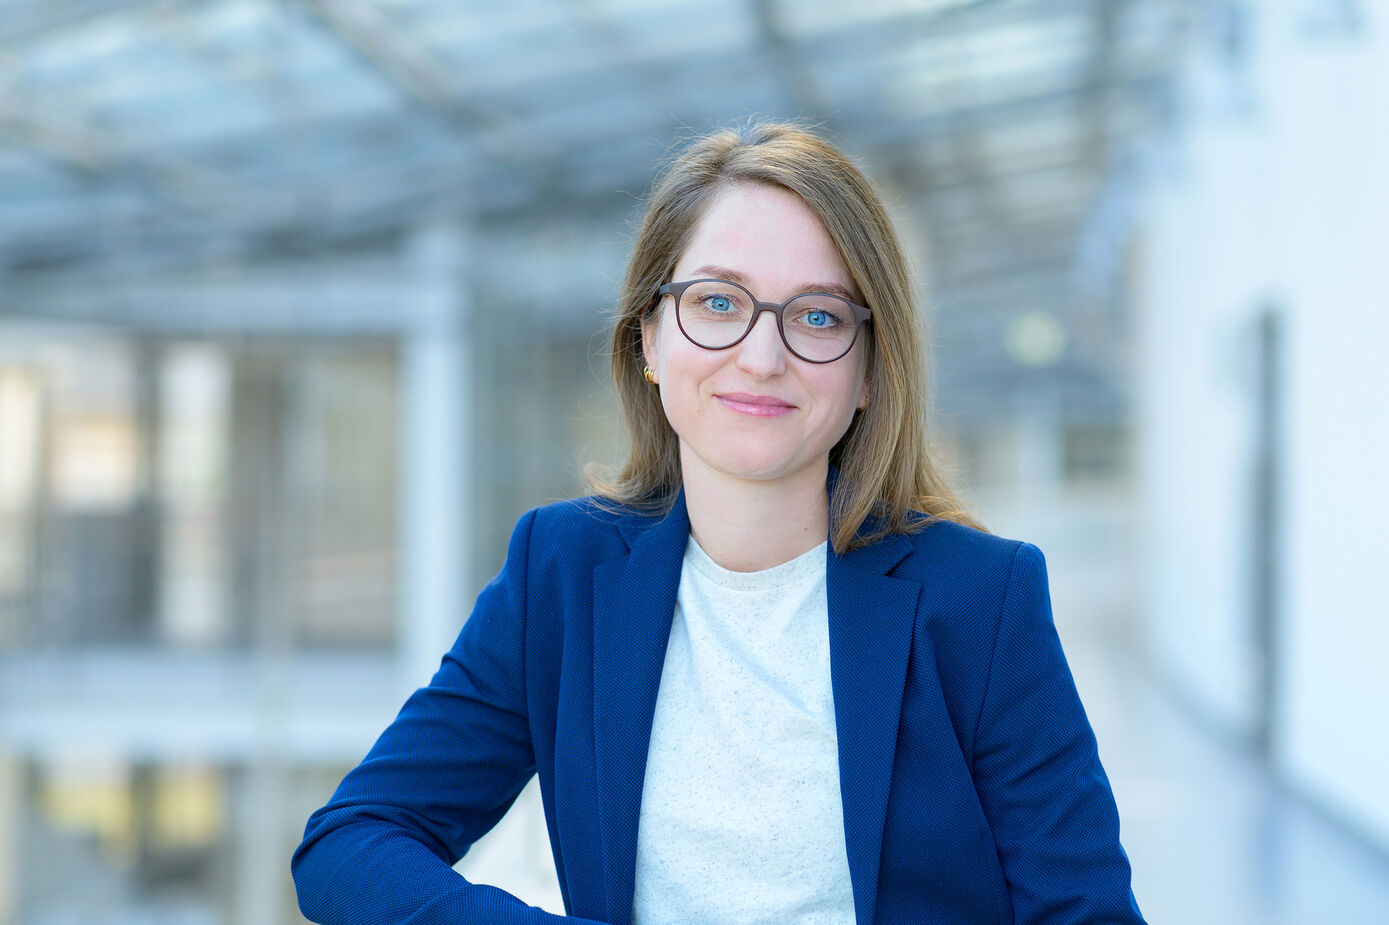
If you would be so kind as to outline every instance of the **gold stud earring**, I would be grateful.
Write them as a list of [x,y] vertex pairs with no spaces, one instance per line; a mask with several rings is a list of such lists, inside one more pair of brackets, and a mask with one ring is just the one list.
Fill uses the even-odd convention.
[[657,384],[657,380],[655,374],[649,365],[643,366],[642,374],[648,384]]

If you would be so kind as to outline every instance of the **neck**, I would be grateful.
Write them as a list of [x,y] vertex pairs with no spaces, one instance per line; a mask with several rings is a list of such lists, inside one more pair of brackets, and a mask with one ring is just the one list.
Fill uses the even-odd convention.
[[767,481],[734,478],[706,471],[701,466],[684,466],[684,488],[692,535],[706,553],[722,567],[736,571],[756,571],[774,567],[804,554],[827,539],[829,514],[826,465],[787,478]]

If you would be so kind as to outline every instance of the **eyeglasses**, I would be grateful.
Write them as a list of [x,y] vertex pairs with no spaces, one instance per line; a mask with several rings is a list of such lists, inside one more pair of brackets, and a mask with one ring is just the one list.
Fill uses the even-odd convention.
[[656,289],[655,300],[670,294],[677,302],[676,318],[680,330],[689,341],[705,349],[718,350],[730,348],[746,337],[763,311],[775,314],[781,339],[791,354],[809,363],[828,363],[840,359],[852,349],[862,324],[872,319],[871,310],[833,294],[814,292],[801,293],[781,304],[757,301],[749,291],[740,285],[719,279],[699,279],[665,284]]

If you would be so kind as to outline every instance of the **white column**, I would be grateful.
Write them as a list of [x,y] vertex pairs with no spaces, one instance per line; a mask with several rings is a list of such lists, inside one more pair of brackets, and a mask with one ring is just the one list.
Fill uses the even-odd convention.
[[472,347],[470,333],[469,237],[458,223],[440,223],[421,228],[406,245],[405,264],[414,277],[408,289],[415,293],[401,344],[401,414],[400,516],[401,584],[398,647],[402,683],[408,690],[425,683],[437,668],[442,654],[450,647],[467,613],[474,531],[470,497],[473,487],[470,446],[472,429],[469,358]]
[[287,489],[288,396],[291,388],[289,373],[277,362],[267,362],[263,367],[252,367],[242,392],[243,414],[260,423],[262,461],[242,474],[255,480],[244,494],[256,513],[248,520],[254,531],[243,535],[253,543],[256,580],[246,602],[251,611],[255,688],[254,735],[242,774],[236,775],[238,834],[236,925],[262,925],[283,922],[283,890],[289,841],[285,829],[294,827],[287,818],[285,745],[287,741],[286,724],[292,701],[293,626],[290,618],[286,566],[288,551],[296,548],[294,524],[279,517],[289,499]]
[[230,775],[232,790],[229,796],[234,816],[238,820],[235,871],[236,895],[233,920],[237,925],[264,925],[284,922],[283,905],[288,853],[294,842],[286,836],[286,829],[295,829],[299,820],[289,820],[287,814],[287,771],[283,762],[262,752],[253,756],[239,772]]

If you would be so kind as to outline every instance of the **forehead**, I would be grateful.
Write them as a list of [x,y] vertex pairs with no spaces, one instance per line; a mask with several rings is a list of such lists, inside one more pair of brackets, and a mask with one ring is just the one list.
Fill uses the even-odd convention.
[[769,289],[761,298],[772,297],[774,288],[792,294],[820,284],[832,284],[852,290],[851,277],[822,221],[797,195],[779,187],[756,184],[736,184],[717,193],[693,229],[690,240],[676,264],[675,278],[688,278],[687,274],[698,267],[712,265],[735,270],[754,285]]

